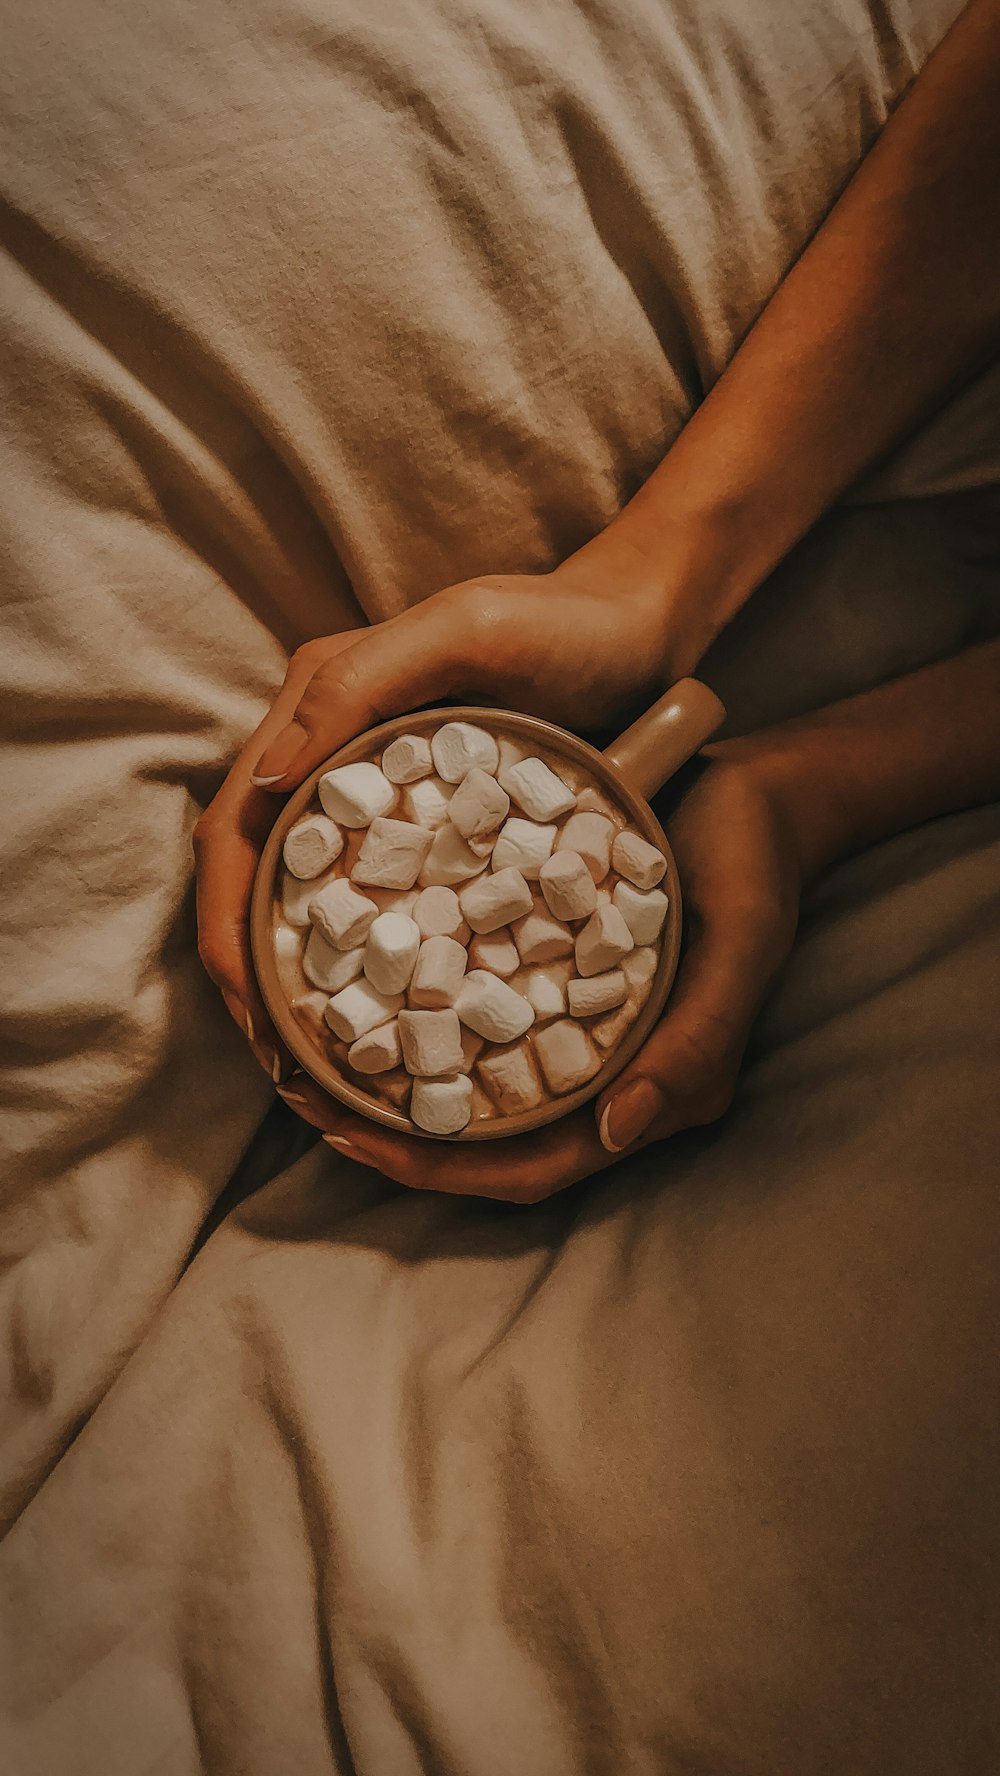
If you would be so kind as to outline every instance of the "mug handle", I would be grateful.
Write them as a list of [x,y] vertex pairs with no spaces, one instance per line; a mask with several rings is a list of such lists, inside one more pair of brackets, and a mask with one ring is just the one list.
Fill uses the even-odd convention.
[[701,681],[689,677],[680,680],[612,743],[602,755],[637,794],[648,801],[676,771],[693,756],[717,730],[725,718],[725,707],[713,691]]

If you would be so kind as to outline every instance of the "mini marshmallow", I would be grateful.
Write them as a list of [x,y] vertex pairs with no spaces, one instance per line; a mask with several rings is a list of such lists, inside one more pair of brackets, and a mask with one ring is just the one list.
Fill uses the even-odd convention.
[[337,992],[360,976],[363,970],[364,944],[348,950],[341,950],[331,945],[319,929],[314,928],[310,933],[302,960],[303,973],[312,984],[330,994]]
[[322,808],[332,819],[349,828],[367,827],[374,818],[386,813],[394,805],[397,793],[395,788],[375,763],[358,762],[332,769],[319,779],[317,791]]
[[601,1058],[580,1025],[567,1019],[548,1024],[533,1037],[535,1055],[547,1085],[554,1094],[562,1094],[578,1088],[591,1078],[601,1065]]
[[336,949],[348,950],[363,941],[379,911],[374,902],[357,892],[345,878],[336,878],[314,895],[309,907],[310,921]]
[[428,1080],[419,1078],[414,1081],[409,1112],[411,1120],[428,1133],[444,1135],[457,1133],[466,1126],[471,1117],[473,1097],[472,1081],[466,1076],[462,1075],[450,1079]]
[[344,844],[343,834],[335,822],[325,814],[310,816],[296,823],[287,834],[283,848],[283,862],[292,875],[301,880],[313,879],[329,867],[341,854]]
[[464,1065],[459,1020],[455,1010],[450,1008],[437,1010],[400,1010],[398,1021],[404,1064],[410,1074],[422,1076],[438,1076],[460,1072]]
[[498,744],[499,748],[499,761],[496,774],[501,786],[506,788],[505,778],[508,772],[524,760],[527,755],[524,747],[504,736],[500,736]]
[[660,955],[657,949],[649,947],[637,947],[622,959],[621,966],[630,988],[634,992],[647,990],[656,972]]
[[588,786],[580,792],[576,799],[576,808],[578,812],[595,812],[610,820],[616,828],[622,824],[622,817],[619,811],[600,790],[593,786]]
[[465,1073],[469,1073],[485,1047],[484,1039],[471,1029],[462,1024],[461,1029],[461,1041],[463,1056],[463,1067],[459,1070]]
[[534,1012],[527,1000],[508,986],[505,982],[483,970],[468,971],[456,1002],[456,1011],[463,1022],[489,1041],[500,1043],[514,1041],[525,1033],[534,1021]]
[[668,906],[668,897],[658,888],[644,894],[626,882],[619,882],[615,888],[613,898],[614,905],[622,916],[631,934],[635,945],[646,946],[655,943],[663,925]]
[[590,1034],[600,1048],[606,1052],[616,1048],[634,1022],[636,1015],[636,1008],[627,1002],[590,1026]]
[[579,1018],[597,1016],[611,1011],[623,1004],[627,994],[627,986],[625,976],[621,969],[616,969],[585,979],[574,979],[569,982],[567,991],[569,1010],[572,1016]]
[[459,899],[462,912],[471,929],[478,934],[490,933],[531,911],[533,904],[531,891],[521,872],[511,867],[486,875],[461,891]]
[[515,945],[505,931],[501,930],[489,934],[474,936],[468,948],[468,967],[487,971],[503,978],[508,978],[515,973],[520,965],[520,959]]
[[581,856],[573,851],[557,849],[542,865],[539,874],[539,884],[550,911],[557,919],[574,920],[588,917],[596,909],[597,893],[591,872]]
[[566,984],[564,974],[552,968],[533,968],[528,974],[524,988],[524,995],[535,1011],[536,1021],[541,1022],[565,1014],[567,1007]]
[[498,833],[495,831],[482,837],[472,837],[466,842],[477,857],[487,860],[491,857]]
[[543,1094],[528,1042],[521,1042],[513,1047],[495,1051],[479,1061],[477,1068],[478,1078],[498,1110],[505,1115],[512,1115],[531,1110],[541,1102]]
[[621,913],[614,905],[599,907],[581,930],[576,940],[575,950],[577,967],[580,975],[589,978],[613,968],[634,948],[631,934]]
[[310,924],[309,906],[321,888],[327,884],[310,879],[300,880],[287,873],[282,886],[282,914],[287,923],[300,931]]
[[555,847],[557,851],[573,851],[582,857],[596,883],[601,883],[610,866],[611,845],[616,830],[611,820],[596,812],[577,812],[570,816],[560,831]]
[[377,1027],[358,1039],[348,1048],[347,1063],[356,1071],[363,1074],[381,1074],[399,1065],[401,1060],[401,1045],[397,1022],[393,1020]]
[[466,971],[467,955],[463,944],[446,935],[429,936],[420,946],[409,987],[409,1002],[412,1007],[423,1009],[439,1009],[453,1006]]
[[403,993],[410,981],[420,946],[420,934],[416,923],[405,915],[390,912],[378,915],[370,928],[365,949],[364,974],[378,991],[386,995]]
[[575,806],[576,795],[540,757],[529,757],[506,770],[504,787],[530,819],[542,822],[552,822]]
[[623,831],[616,835],[612,848],[612,864],[617,873],[641,891],[647,891],[656,887],[666,871],[666,858],[660,851],[632,831]]
[[445,825],[448,820],[450,802],[455,792],[453,786],[444,783],[436,776],[418,782],[404,790],[402,800],[402,811],[406,818],[427,829],[435,831]]
[[464,721],[444,724],[432,737],[431,748],[434,765],[438,775],[448,783],[458,784],[472,768],[477,767],[494,775],[499,763],[499,750],[496,740],[485,730]]
[[326,1021],[337,1037],[352,1044],[371,1030],[402,1012],[404,1001],[402,995],[383,996],[365,979],[360,979],[347,986],[328,1001],[325,1013]]
[[449,805],[449,815],[453,823],[467,840],[485,840],[486,835],[493,834],[507,815],[511,800],[494,777],[475,765],[465,776],[456,790]]
[[481,873],[486,868],[486,859],[477,856],[450,822],[436,831],[419,876],[421,887],[440,886],[451,886]]
[[412,889],[432,844],[435,835],[428,829],[397,819],[376,817],[369,827],[356,864],[351,872],[351,879],[355,882],[400,890]]
[[522,962],[526,964],[535,964],[548,962],[574,954],[574,936],[568,926],[553,918],[541,901],[528,915],[515,923],[512,928],[512,935]]
[[382,772],[391,783],[398,785],[409,784],[426,776],[432,771],[432,758],[430,744],[424,737],[415,735],[403,735],[392,741],[382,754],[381,765]]
[[492,865],[494,871],[513,867],[519,870],[526,880],[537,880],[542,865],[552,852],[558,830],[555,825],[542,825],[512,816],[503,825],[493,850]]
[[468,942],[469,928],[462,916],[458,896],[451,887],[435,886],[424,889],[417,895],[412,912],[423,939],[439,936],[449,937],[462,944]]
[[291,960],[300,958],[302,950],[302,932],[283,922],[275,928],[273,935],[273,945],[275,957],[280,960]]

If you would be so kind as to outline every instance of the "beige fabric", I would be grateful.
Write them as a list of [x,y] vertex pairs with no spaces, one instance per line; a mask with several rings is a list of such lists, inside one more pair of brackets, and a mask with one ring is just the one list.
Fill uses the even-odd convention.
[[[294,639],[385,614],[476,570],[546,568],[600,527],[653,466],[833,197],[957,5],[656,3],[325,6],[314,0],[40,2],[7,9],[0,76],[4,646],[2,989],[3,1517],[12,1527],[0,1556],[4,1769],[35,1776],[451,1772],[976,1772],[997,1762],[996,1696],[985,1667],[998,1601],[988,1579],[996,1421],[984,1350],[996,1264],[986,1019],[995,936],[996,821],[989,811],[938,825],[853,865],[822,891],[730,1122],[533,1214],[403,1197],[315,1154],[224,1223],[182,1278],[192,1240],[264,1111],[269,1091],[199,974],[192,941],[189,828],[275,686]],[[720,647],[711,669],[740,722],[811,703],[958,645],[985,622],[997,551],[978,496],[846,514],[809,542]],[[956,407],[891,467],[895,494],[957,493],[997,483],[984,381]]]

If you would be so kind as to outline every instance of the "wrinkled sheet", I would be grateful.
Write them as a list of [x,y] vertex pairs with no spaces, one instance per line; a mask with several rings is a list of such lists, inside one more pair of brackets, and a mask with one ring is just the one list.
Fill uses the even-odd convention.
[[[279,1116],[254,1140],[271,1093],[198,970],[192,930],[190,829],[301,638],[383,616],[477,570],[545,570],[604,524],[659,458],[853,168],[957,5],[738,3],[323,7],[316,0],[40,2],[5,19],[0,89],[4,821],[0,918],[4,1412],[0,1451],[0,1767],[21,1776],[605,1773],[977,1776],[998,1764],[996,1002],[1000,817],[979,809],[903,836],[838,869],[809,898],[798,948],[759,1027],[736,1107],[718,1128],[654,1151],[532,1212],[401,1193],[322,1149],[306,1154]],[[739,728],[878,681],[996,628],[1000,470],[995,371],[975,382],[803,546],[737,622],[706,665]]]

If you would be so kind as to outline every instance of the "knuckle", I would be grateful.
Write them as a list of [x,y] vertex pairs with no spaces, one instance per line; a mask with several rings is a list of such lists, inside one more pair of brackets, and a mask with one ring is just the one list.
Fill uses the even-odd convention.
[[331,644],[329,638],[313,638],[299,645],[290,657],[289,672],[295,671],[296,673],[313,672],[330,658]]

